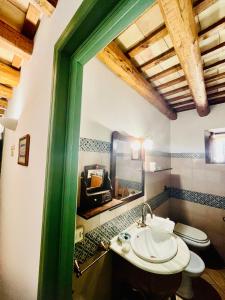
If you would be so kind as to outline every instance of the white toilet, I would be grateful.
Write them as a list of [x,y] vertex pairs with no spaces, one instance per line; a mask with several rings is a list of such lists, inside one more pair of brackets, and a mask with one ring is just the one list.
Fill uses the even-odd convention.
[[210,241],[207,236],[206,233],[196,228],[180,223],[176,223],[174,230],[174,233],[179,236],[185,241],[187,245],[197,249],[198,250],[200,250],[206,248],[210,245]]
[[[185,269],[182,273],[182,281],[180,287],[177,292],[177,295],[185,299],[192,299],[194,295],[192,287],[192,277],[199,277],[203,272],[205,268],[205,265],[203,261],[197,254],[190,250],[190,259],[189,263]],[[205,233],[202,231],[193,227],[179,223],[177,223],[174,229],[174,233],[179,236],[185,241],[187,245],[197,249],[204,249],[210,245],[210,241]]]

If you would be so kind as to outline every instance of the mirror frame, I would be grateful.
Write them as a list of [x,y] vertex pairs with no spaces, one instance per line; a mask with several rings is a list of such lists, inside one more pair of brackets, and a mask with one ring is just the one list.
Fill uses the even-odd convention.
[[115,198],[115,186],[116,166],[116,154],[117,154],[115,146],[115,140],[118,140],[131,142],[136,141],[140,141],[142,145],[141,150],[140,157],[140,161],[142,161],[142,174],[141,181],[142,179],[141,191],[140,193],[129,196],[125,198],[124,199],[123,204],[122,202],[119,206],[127,203],[139,198],[143,197],[145,193],[145,177],[144,164],[145,154],[143,144],[143,139],[139,138],[136,138],[132,136],[122,134],[117,131],[113,131],[115,132],[112,132],[111,141],[111,145],[110,166],[110,177],[113,190],[112,195],[113,198]]

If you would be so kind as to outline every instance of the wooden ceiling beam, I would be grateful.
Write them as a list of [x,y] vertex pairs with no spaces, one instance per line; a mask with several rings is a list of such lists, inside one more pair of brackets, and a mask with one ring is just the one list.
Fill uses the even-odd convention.
[[[181,64],[177,64],[177,65],[171,67],[156,74],[150,77],[147,79],[151,81],[158,80],[167,76],[174,73],[179,71],[182,70],[182,69],[180,65]],[[219,61],[203,67],[203,70],[207,70],[219,65],[224,64],[225,64],[225,59]]]
[[[185,76],[182,76],[177,78],[173,80],[172,80],[160,85],[159,85],[155,87],[158,87],[156,88],[161,90],[162,89],[167,88],[176,84],[178,84],[186,80]],[[211,82],[225,78],[225,72],[221,73],[211,76],[205,78],[205,82],[207,82],[207,83]]]
[[0,83],[8,86],[15,87],[19,84],[20,76],[20,72],[5,64],[1,62],[0,63]]
[[224,72],[211,76],[205,78],[205,82],[208,83],[218,80],[223,79],[225,78],[225,72]]
[[213,47],[211,47],[211,48],[206,50],[201,53],[202,56],[206,56],[205,55],[213,53],[213,52],[218,50],[224,47],[225,47],[225,42],[223,42]]
[[199,41],[201,41],[210,37],[211,36],[216,34],[220,31],[224,29],[225,29],[225,17],[223,17],[223,18],[211,25],[203,30],[202,30],[198,33],[199,39]]
[[167,82],[163,84],[158,85],[157,88],[157,89],[161,89],[159,90],[167,88],[176,84],[178,84],[186,80],[185,76],[180,76],[182,77],[179,77],[173,80]]
[[[143,71],[145,71],[158,64],[176,55],[176,53],[173,47],[168,50],[164,52],[150,60],[141,65],[140,66]],[[199,39],[199,41],[207,38],[225,28],[225,17],[202,31],[198,33]],[[224,42],[220,44],[207,50],[202,52],[201,55],[203,56],[215,51],[225,46],[225,42]]]
[[179,100],[182,100],[186,98],[192,97],[191,93],[188,93],[186,94],[172,98],[167,99],[168,102],[170,103],[175,102]]
[[174,49],[172,48],[168,50],[157,56],[143,64],[137,67],[140,68],[141,68],[142,71],[146,71],[152,67],[153,67],[166,60],[174,56],[175,55],[174,53]]
[[13,93],[13,89],[9,87],[5,86],[1,84],[0,85],[0,98],[4,98],[8,99],[12,98]]
[[40,11],[48,16],[51,16],[55,9],[57,5],[58,1],[59,0],[30,0],[31,3],[40,10]]
[[142,75],[127,57],[121,50],[115,42],[113,41],[106,47],[101,51],[97,55],[100,60],[110,69],[118,76],[127,83],[133,88],[150,103],[155,106],[158,110],[172,120],[176,119],[177,117],[173,110],[170,109],[168,103],[164,99],[153,87]]
[[[128,50],[128,55],[133,58],[135,56],[147,48],[152,44],[155,43],[161,39],[168,35],[168,31],[164,23],[162,26],[161,26],[151,33],[144,39]],[[213,4],[212,1],[204,0],[206,1],[201,1],[201,3],[196,3],[194,8],[193,10],[196,15],[198,14],[209,7],[209,6]],[[223,29],[222,24],[220,28],[221,29],[216,30],[212,28],[209,28],[211,34],[214,34],[219,30]],[[206,38],[207,34],[206,32],[202,31],[201,35],[204,35],[200,38],[202,39]]]
[[33,48],[33,41],[29,39],[14,29],[9,26],[9,25],[0,20],[0,46],[7,49],[12,51],[15,54],[25,59],[29,59],[30,55],[32,54]]
[[[182,106],[175,108],[174,108],[177,113],[180,112],[191,110],[196,108],[195,104],[189,104],[187,105]],[[225,97],[221,97],[219,98],[212,99],[214,98],[212,98],[208,100],[210,106],[220,104],[225,103]]]
[[209,103],[210,105],[214,105],[218,104],[225,103],[225,97],[219,97],[217,98],[211,98],[209,99]]
[[207,0],[201,1],[202,0],[198,1],[197,1],[194,6],[193,10],[195,15],[197,15],[204,11],[205,10],[218,1],[219,0]]
[[219,65],[224,64],[225,64],[225,59],[221,60],[220,60],[216,62],[209,65],[203,67],[203,70],[207,70]]
[[[172,90],[162,94],[165,97],[167,97],[174,94],[178,94],[177,93],[185,91],[189,89],[189,86],[188,85],[175,89]],[[213,86],[207,87],[206,88],[207,92],[209,91],[216,90],[220,88],[221,88],[225,87],[225,83],[221,83]],[[224,78],[224,73],[223,76]],[[216,80],[215,78],[214,80]]]
[[14,55],[12,62],[12,67],[17,68],[15,69],[20,69],[23,61],[23,59],[17,55]]
[[175,108],[175,110],[177,113],[190,110],[196,109],[196,105],[194,104],[189,104],[179,107]]
[[[184,95],[178,96],[174,98],[167,99],[167,100],[169,104],[172,103],[176,102],[177,101],[182,100],[186,98],[187,98],[191,97],[193,96],[189,93]],[[225,96],[225,90],[222,90],[224,91],[220,91],[215,93],[209,93],[207,94],[208,100],[211,98],[216,98],[220,96]],[[187,100],[192,100],[192,101],[194,100],[192,98],[190,99]]]
[[173,104],[171,104],[171,107],[174,108],[184,105],[190,104],[194,104],[194,103],[193,99],[189,99],[191,100],[187,100]]
[[221,83],[216,85],[210,86],[205,89],[207,89],[207,93],[208,92],[220,89],[220,88],[224,88],[225,86],[225,82]]
[[135,56],[147,48],[152,44],[155,43],[166,36],[168,33],[167,29],[164,24],[161,27],[156,30],[147,37],[130,49],[129,48],[128,54],[130,57],[134,57]]
[[212,98],[216,98],[221,96],[225,96],[225,90],[220,91],[215,93],[212,93],[208,94],[208,99]]
[[167,28],[171,38],[173,42],[174,48],[178,57],[186,78],[195,102],[198,113],[201,116],[205,116],[209,113],[209,109],[204,81],[202,63],[200,49],[198,43],[198,38],[191,0],[187,0],[183,1],[179,0],[158,0],[159,5]]
[[22,34],[32,40],[34,37],[38,28],[40,21],[41,14],[40,12],[33,4],[29,3],[28,9],[26,13],[25,19],[22,30]]
[[0,99],[0,108],[2,108],[6,109],[8,107],[8,103],[7,99],[1,98]]
[[[146,71],[145,72],[152,67],[159,64],[159,63],[164,61],[176,55],[174,48],[170,48],[170,49],[157,56],[150,60],[139,66],[142,70],[142,71]],[[218,50],[224,47],[225,47],[225,42],[223,42],[202,52],[201,55],[203,57],[208,54],[213,53],[213,52]]]
[[189,86],[187,84],[186,86],[182,86],[182,87],[175,89],[172,90],[162,94],[164,97],[167,97],[174,94],[178,94],[177,93],[189,90]]

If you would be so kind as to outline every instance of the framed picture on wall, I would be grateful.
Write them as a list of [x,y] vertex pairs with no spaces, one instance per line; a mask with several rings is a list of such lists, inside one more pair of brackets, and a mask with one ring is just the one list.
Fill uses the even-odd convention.
[[28,134],[19,139],[18,159],[18,164],[25,166],[28,166],[29,158],[30,139],[30,135]]

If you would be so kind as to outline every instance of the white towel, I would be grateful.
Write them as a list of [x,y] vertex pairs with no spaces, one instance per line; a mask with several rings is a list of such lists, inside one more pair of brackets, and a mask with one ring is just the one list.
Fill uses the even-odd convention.
[[174,227],[175,227],[175,223],[168,218],[163,218],[153,215],[153,217],[152,219],[149,213],[146,218],[146,224],[150,226],[152,229],[156,229],[161,231],[165,231],[169,233],[173,233]]

